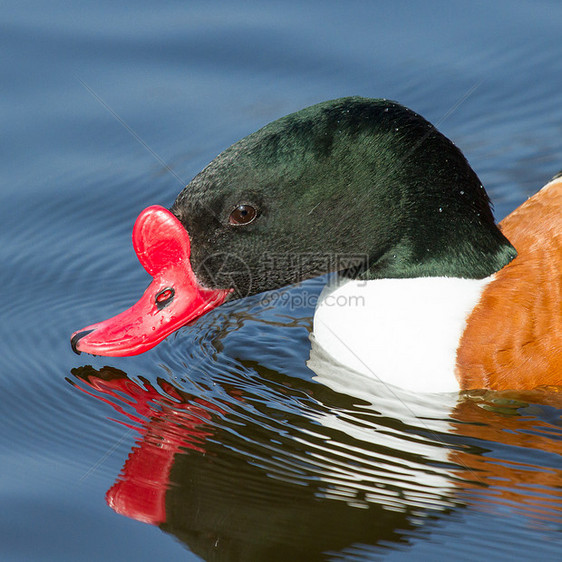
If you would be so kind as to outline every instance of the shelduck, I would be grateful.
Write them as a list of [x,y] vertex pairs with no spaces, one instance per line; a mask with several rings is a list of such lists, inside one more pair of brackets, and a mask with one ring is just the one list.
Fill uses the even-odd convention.
[[494,221],[487,192],[459,149],[420,115],[392,101],[351,97],[320,103],[274,121],[221,153],[181,191],[170,211],[155,205],[144,210],[135,223],[132,242],[141,263],[154,280],[135,306],[116,316],[73,333],[71,340],[74,351],[109,356],[137,355],[153,347],[174,331],[229,300],[276,289],[334,271],[338,280],[323,291],[315,313],[313,338],[338,363],[394,385],[418,391],[441,392],[479,388],[500,389],[528,389],[546,385],[562,385],[562,177],[556,177],[498,225]]

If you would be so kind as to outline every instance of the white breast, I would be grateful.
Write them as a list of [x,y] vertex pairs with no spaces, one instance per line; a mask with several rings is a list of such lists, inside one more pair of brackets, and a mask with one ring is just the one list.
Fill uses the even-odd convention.
[[316,343],[338,362],[363,374],[379,379],[385,383],[418,392],[452,392],[460,390],[455,374],[456,351],[466,324],[466,319],[478,302],[485,286],[491,281],[492,277],[479,280],[437,277],[425,277],[410,279],[389,279],[366,281],[348,281],[337,287],[326,287],[320,296],[314,319],[314,336]]

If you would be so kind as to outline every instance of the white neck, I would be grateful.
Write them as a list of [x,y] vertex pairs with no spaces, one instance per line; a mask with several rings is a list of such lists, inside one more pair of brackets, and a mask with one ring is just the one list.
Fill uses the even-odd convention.
[[316,343],[338,362],[350,368],[393,385],[419,392],[451,392],[460,390],[455,374],[456,352],[469,315],[477,304],[485,286],[491,281],[492,277],[479,280],[438,277],[425,277],[410,279],[387,279],[367,281],[350,280],[336,288],[327,286],[320,296],[314,319],[314,336]]

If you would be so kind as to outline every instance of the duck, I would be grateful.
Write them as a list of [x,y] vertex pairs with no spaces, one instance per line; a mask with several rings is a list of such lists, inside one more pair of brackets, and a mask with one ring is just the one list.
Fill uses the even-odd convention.
[[224,150],[183,189],[169,210],[156,204],[141,212],[133,228],[133,245],[140,262],[153,279],[140,300],[129,309],[108,320],[92,324],[71,335],[73,351],[108,356],[128,356],[146,352],[180,328],[226,302],[271,291],[329,274],[330,280],[319,297],[314,315],[312,339],[335,363],[389,385],[417,392],[460,392],[474,389],[519,390],[562,386],[562,173],[558,175],[497,225],[486,190],[458,147],[422,116],[392,100],[348,97],[318,103],[272,122]]

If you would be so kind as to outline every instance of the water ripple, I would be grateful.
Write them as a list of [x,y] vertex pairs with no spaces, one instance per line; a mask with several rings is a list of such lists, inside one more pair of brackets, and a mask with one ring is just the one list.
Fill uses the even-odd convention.
[[[468,509],[488,515],[508,509],[511,517],[522,516],[558,526],[562,497],[558,489],[561,476],[560,399],[550,393],[472,393],[463,398],[441,395],[421,397],[379,386],[343,369],[333,369],[321,377],[305,365],[306,358],[287,349],[253,342],[252,335],[274,331],[276,340],[308,341],[309,311],[272,310],[257,299],[214,312],[193,326],[185,327],[172,341],[143,360],[141,382],[119,371],[89,369],[73,371],[79,385],[94,385],[105,380],[108,388],[97,387],[97,396],[129,418],[140,413],[141,434],[109,496],[112,504],[120,513],[155,523],[187,542],[192,550],[208,553],[212,545],[195,541],[202,520],[213,536],[227,537],[248,554],[257,539],[261,549],[283,544],[285,555],[295,543],[313,552],[318,536],[302,530],[305,515],[333,535],[334,545],[367,542],[372,554],[378,531],[389,540],[434,536],[436,522],[447,513],[444,537]],[[151,458],[167,442],[166,471],[150,478],[151,494],[157,490],[164,503],[157,521],[153,507],[142,510],[130,497],[141,495],[148,484],[134,472],[142,459]],[[214,509],[218,500],[241,526],[226,525]],[[275,510],[289,510],[283,522],[269,514]],[[134,399],[121,381],[135,383]],[[361,534],[365,524],[371,528],[369,541]],[[285,369],[275,370],[270,364],[280,359]],[[498,542],[495,547],[505,553],[512,547]],[[336,519],[340,522],[337,531],[330,522]],[[190,515],[197,510],[199,521]],[[477,536],[477,528],[467,530]]]

